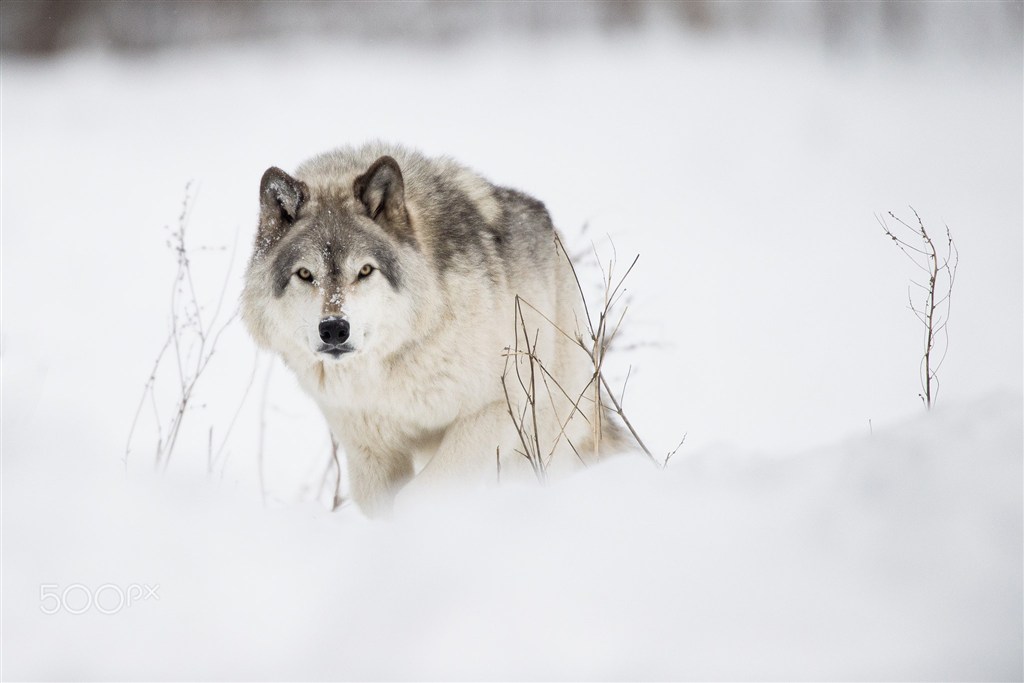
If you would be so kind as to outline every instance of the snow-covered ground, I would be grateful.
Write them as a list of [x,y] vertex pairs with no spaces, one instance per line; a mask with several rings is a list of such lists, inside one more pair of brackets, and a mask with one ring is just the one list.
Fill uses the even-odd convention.
[[[429,53],[414,48],[283,43],[121,57],[88,53],[35,62],[5,56],[2,65],[2,673],[4,678],[1022,678],[1022,60],[935,54],[847,56],[751,41],[693,40],[652,32],[618,39],[475,44]],[[386,524],[366,522],[350,506],[332,514],[322,506],[328,439],[322,422],[285,370],[255,352],[239,325],[229,325],[199,386],[167,475],[151,477],[155,426],[146,410],[124,470],[125,444],[142,388],[166,335],[175,256],[166,243],[191,179],[194,198],[188,226],[196,283],[210,316],[229,267],[225,315],[233,308],[255,221],[257,180],[269,164],[289,169],[316,152],[378,136],[456,157],[493,179],[541,197],[573,245],[614,242],[621,263],[640,253],[619,377],[633,364],[625,406],[645,437],[662,454],[688,438],[666,472],[626,457],[546,489],[505,486]],[[918,324],[904,306],[912,265],[881,235],[874,213],[908,214],[911,203],[936,230],[949,225],[962,253],[938,408],[925,416],[917,398]],[[45,613],[68,587],[67,606],[76,611],[88,591],[111,613]],[[117,590],[159,585],[158,596],[115,611]],[[258,457],[261,433],[267,508],[260,505]]]
[[[80,459],[55,472],[30,464],[5,464],[4,671],[9,678],[85,679],[521,679],[1019,679],[1021,656],[1021,400],[1008,394],[972,403],[949,405],[907,424],[778,461],[710,450],[682,459],[662,473],[635,459],[621,459],[548,489],[508,487],[390,523],[370,523],[348,509],[336,515],[308,505],[266,511],[217,487],[186,481],[131,484]],[[103,584],[159,586],[158,596],[113,613],[43,614],[56,604],[40,598],[41,583],[58,595],[75,583],[97,592]],[[117,609],[118,593],[110,588],[99,593],[104,610]],[[72,611],[83,608],[85,593],[75,588],[66,597]]]

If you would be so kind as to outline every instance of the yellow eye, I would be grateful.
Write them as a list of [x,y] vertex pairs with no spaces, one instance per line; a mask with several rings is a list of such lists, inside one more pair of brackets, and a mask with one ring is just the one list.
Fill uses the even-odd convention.
[[313,278],[311,271],[304,267],[301,267],[296,273],[301,280],[307,281],[311,281]]
[[360,278],[364,278],[370,275],[374,270],[373,266],[369,264],[363,265],[358,274]]

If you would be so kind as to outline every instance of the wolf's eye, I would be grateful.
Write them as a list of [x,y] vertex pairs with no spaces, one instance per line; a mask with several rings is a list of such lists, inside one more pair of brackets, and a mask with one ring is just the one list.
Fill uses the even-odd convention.
[[357,274],[360,279],[367,277],[374,271],[374,267],[369,264],[364,264]]
[[309,282],[314,278],[311,271],[304,267],[298,269],[296,273],[301,280]]

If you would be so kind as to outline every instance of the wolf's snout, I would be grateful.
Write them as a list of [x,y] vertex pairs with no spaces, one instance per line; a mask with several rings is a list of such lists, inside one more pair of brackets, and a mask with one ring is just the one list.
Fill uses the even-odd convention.
[[321,340],[328,345],[340,345],[348,340],[350,333],[350,326],[348,321],[342,318],[335,316],[331,316],[323,319],[319,324],[319,335]]

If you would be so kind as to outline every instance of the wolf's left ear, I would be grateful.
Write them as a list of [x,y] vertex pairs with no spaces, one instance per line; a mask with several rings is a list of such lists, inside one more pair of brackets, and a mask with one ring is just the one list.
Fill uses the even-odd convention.
[[403,175],[397,162],[390,156],[382,156],[373,163],[365,173],[354,180],[353,193],[357,201],[361,203],[370,218],[387,229],[400,230],[408,227],[408,216],[405,204]]

